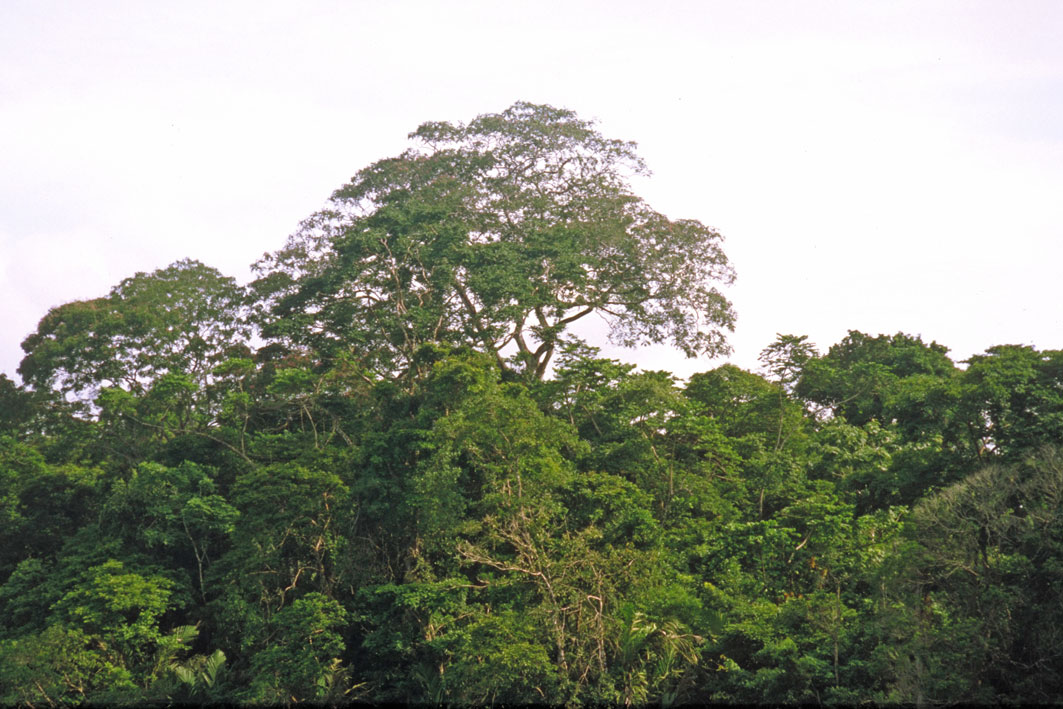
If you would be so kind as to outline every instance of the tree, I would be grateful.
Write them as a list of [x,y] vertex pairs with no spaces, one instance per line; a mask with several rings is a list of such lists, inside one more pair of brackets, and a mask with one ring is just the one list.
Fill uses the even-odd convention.
[[521,102],[498,114],[483,114],[467,124],[426,123],[410,136],[418,146],[365,168],[334,194],[327,208],[308,218],[282,251],[266,256],[257,266],[263,276],[253,285],[265,304],[260,313],[268,335],[311,347],[326,355],[354,349],[370,368],[385,376],[407,372],[414,352],[424,343],[469,344],[541,380],[568,326],[595,313],[610,322],[612,340],[624,346],[671,341],[689,356],[722,354],[728,350],[722,330],[733,330],[734,312],[714,283],[730,283],[734,277],[717,232],[695,220],[669,220],[631,193],[628,177],[647,172],[632,143],[604,138],[593,125],[567,110]]
[[173,566],[187,568],[195,578],[201,597],[205,597],[204,571],[221,552],[236,523],[238,512],[216,493],[216,485],[208,471],[193,463],[186,461],[176,468],[170,468],[154,463],[143,463],[131,472],[129,478],[116,480],[100,514],[101,526],[109,535],[121,539],[125,547],[145,551],[160,559],[169,558]]
[[714,370],[693,375],[684,393],[693,401],[698,412],[713,419],[740,460],[741,477],[753,497],[746,502],[755,505],[759,517],[784,506],[801,492],[805,484],[809,424],[802,406],[788,396],[781,383],[769,381],[761,376],[726,364]]
[[97,697],[102,693],[118,693],[135,689],[129,671],[92,648],[100,646],[98,640],[80,630],[53,624],[42,632],[17,639],[0,642],[0,701],[4,704],[29,706],[65,704],[75,705]]
[[958,389],[963,374],[947,356],[948,349],[936,342],[924,343],[920,337],[903,334],[871,336],[852,330],[841,342],[831,347],[826,355],[806,361],[795,389],[798,396],[829,409],[833,417],[863,430],[864,434],[835,427],[827,431],[826,447],[836,446],[829,440],[838,433],[855,444],[858,438],[892,438],[889,467],[878,474],[864,468],[872,476],[860,475],[843,485],[858,496],[855,500],[863,510],[866,505],[909,504],[932,486],[946,484],[961,477],[978,449],[971,423],[963,420]]
[[144,575],[126,568],[122,561],[111,560],[85,570],[80,582],[53,606],[53,619],[70,627],[104,639],[101,652],[109,661],[133,671],[137,676],[163,669],[151,666],[156,652],[165,642],[165,634],[162,629],[167,612],[180,604],[174,592],[175,583],[161,574]]
[[346,649],[338,630],[346,621],[346,613],[337,601],[315,592],[297,600],[280,610],[273,619],[274,626],[269,645],[254,655],[251,662],[254,676],[251,697],[252,701],[280,702],[285,701],[340,699],[345,693],[343,688],[345,671],[337,658]]
[[[217,595],[208,605],[226,650],[236,657],[238,650],[266,643],[271,619],[295,600],[309,593],[316,592],[332,597],[336,579],[335,567],[346,540],[339,532],[345,511],[340,503],[347,496],[347,488],[335,474],[291,464],[275,464],[246,472],[236,481],[231,492],[231,501],[239,516],[235,516],[217,500],[213,510],[197,504],[198,509],[182,509],[180,513],[195,521],[192,536],[200,539],[197,554],[204,554],[206,534],[217,532],[226,519],[234,520],[230,550],[210,567],[203,578],[204,586],[213,587]],[[209,497],[200,501],[209,504]]]
[[[947,355],[948,349],[936,342],[924,343],[921,338],[900,333],[873,337],[857,331],[851,331],[841,342],[831,347],[827,354],[818,358],[805,358],[800,377],[795,389],[798,396],[829,408],[835,416],[843,416],[848,423],[859,426],[874,418],[885,424],[898,417],[918,421],[916,428],[941,427],[941,412],[914,411],[910,396],[904,396],[905,386],[917,382],[925,385],[927,381],[944,383],[958,372]],[[928,397],[927,408],[939,398],[922,391]]]
[[99,471],[72,465],[56,466],[47,464],[34,448],[5,436],[0,436],[0,581],[5,580],[19,562],[28,558],[52,558],[62,546],[71,529],[77,528],[96,513],[96,484]]
[[815,346],[807,341],[807,336],[799,336],[778,334],[776,340],[762,351],[758,358],[766,375],[775,381],[779,382],[787,393],[792,393],[795,385],[801,374],[803,367],[812,359],[818,355]]
[[895,625],[891,644],[899,650],[894,656],[895,689],[889,701],[935,701],[1053,705],[1063,699],[1063,610],[1059,604],[1058,579],[1063,563],[1063,458],[1058,449],[1047,446],[1021,463],[985,466],[950,486],[923,498],[913,509],[905,534],[912,542],[898,550],[893,565],[897,568],[887,587],[887,608],[908,608]]
[[33,408],[32,395],[25,391],[4,374],[0,374],[0,434],[16,435],[33,415]]
[[1063,431],[1063,351],[1038,351],[1033,347],[1016,345],[990,347],[985,353],[971,357],[961,380],[959,407],[970,438],[981,460],[996,457],[1016,460],[1037,451],[1044,443],[1060,441]]
[[26,355],[18,369],[25,382],[38,390],[53,389],[90,403],[104,386],[119,387],[138,395],[151,388],[151,384],[165,374],[182,374],[202,387],[209,382],[212,369],[225,359],[225,352],[246,342],[249,332],[242,314],[243,293],[234,280],[199,262],[185,259],[148,274],[139,273],[114,287],[107,296],[86,301],[75,301],[53,308],[40,322],[36,331],[21,343]]

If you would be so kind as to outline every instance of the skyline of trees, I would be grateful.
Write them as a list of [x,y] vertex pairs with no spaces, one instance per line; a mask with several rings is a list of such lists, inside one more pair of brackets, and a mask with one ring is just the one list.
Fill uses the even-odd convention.
[[733,276],[715,233],[696,222],[670,221],[627,192],[627,172],[643,169],[630,143],[608,140],[567,111],[518,103],[465,124],[426,123],[413,136],[421,147],[363,169],[279,251],[260,262],[261,277],[247,287],[192,259],[126,279],[104,297],[54,307],[24,343],[23,386],[0,376],[0,703],[390,702],[671,704],[678,703],[1050,703],[1063,701],[1058,582],[1063,554],[1063,352],[1015,345],[995,346],[958,367],[941,344],[906,334],[875,335],[854,331],[822,353],[802,335],[781,334],[762,351],[758,372],[723,363],[686,380],[610,359],[566,329],[583,312],[605,311],[618,342],[669,341],[685,352],[722,353],[734,313],[715,288]]

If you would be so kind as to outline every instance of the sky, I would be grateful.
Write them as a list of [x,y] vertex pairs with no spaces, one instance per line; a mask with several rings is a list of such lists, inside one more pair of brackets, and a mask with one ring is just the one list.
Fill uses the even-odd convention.
[[[220,1],[147,2],[4,0],[0,4],[0,371],[15,379],[23,340],[52,306],[102,296],[124,278],[192,257],[246,283],[254,260],[281,247],[288,235],[361,167],[404,150],[407,134],[428,120],[465,121],[522,100],[564,107],[596,121],[605,136],[635,141],[653,174],[634,183],[635,192],[671,218],[695,218],[720,231],[739,278],[726,292],[739,314],[730,361],[749,369],[778,333],[806,335],[824,351],[854,329],[872,334],[904,332],[946,345],[958,361],[1001,343],[1063,350],[1063,5],[1055,0],[838,2],[632,1]],[[605,355],[684,377],[727,360],[689,360],[666,346],[627,351],[607,346],[602,327],[584,333]]]

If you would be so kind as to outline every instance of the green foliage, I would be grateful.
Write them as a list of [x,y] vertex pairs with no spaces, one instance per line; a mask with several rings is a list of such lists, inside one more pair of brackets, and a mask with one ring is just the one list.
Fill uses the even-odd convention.
[[6,374],[0,373],[0,435],[16,435],[25,429],[33,416],[33,397],[31,393],[25,391],[9,378]]
[[521,609],[508,609],[504,599],[511,598],[512,589],[483,586],[485,604],[469,599],[478,589],[463,579],[453,578],[437,582],[419,582],[374,587],[359,594],[367,631],[363,646],[382,662],[374,669],[367,668],[371,684],[378,684],[378,696],[399,702],[446,701],[477,703],[500,702],[542,702],[558,697],[559,678],[541,627]]
[[241,322],[242,295],[234,280],[220,275],[217,271],[192,260],[182,260],[150,274],[141,273],[120,283],[107,297],[69,303],[53,309],[42,320],[36,332],[22,343],[26,356],[18,369],[24,379],[38,389],[52,388],[90,401],[101,386],[114,386],[141,393],[162,374],[182,374],[202,384],[206,382],[213,366],[222,360],[224,350],[240,346],[248,332]]
[[[667,220],[631,193],[627,178],[644,170],[631,144],[608,139],[569,111],[520,103],[466,124],[426,123],[412,136],[418,147],[361,171],[276,254],[266,257],[251,291],[192,260],[125,280],[104,297],[55,307],[25,341],[24,388],[0,376],[0,703],[24,705],[350,702],[489,704],[1057,704],[1063,701],[1063,619],[1058,590],[1063,564],[1063,353],[1013,345],[994,347],[957,368],[943,346],[904,334],[872,336],[853,331],[821,357],[804,336],[781,335],[761,352],[761,375],[726,364],[681,381],[606,358],[567,331],[574,322],[597,313],[620,344],[670,341],[689,354],[720,354],[734,314],[713,285],[732,277],[716,233],[697,222]],[[248,313],[263,329],[251,351]]]
[[98,651],[99,641],[79,630],[53,625],[40,634],[27,635],[18,639],[0,642],[0,702],[10,705],[63,704],[75,704],[130,693],[136,689],[129,671],[111,661],[106,654]]
[[917,377],[947,378],[955,374],[955,366],[947,356],[947,348],[934,342],[927,344],[919,338],[900,333],[890,336],[871,337],[857,331],[851,331],[843,341],[831,347],[826,355],[806,362],[796,388],[799,395],[827,407],[853,425],[862,425],[874,418],[884,425],[894,418],[894,400],[906,379]]
[[1059,501],[1063,490],[1063,461],[1056,449],[1047,449],[1020,465],[984,468],[920,503],[914,510],[909,536],[914,541],[897,573],[896,597],[915,596],[913,623],[900,634],[911,661],[901,658],[896,670],[898,697],[908,702],[917,697],[975,702],[996,700],[1056,703],[1063,694],[1063,681],[1058,670],[1060,618],[1054,590],[1063,552]]
[[722,353],[727,349],[721,330],[734,328],[731,305],[712,284],[733,279],[718,233],[693,220],[669,220],[629,192],[628,175],[645,169],[630,143],[605,138],[589,123],[568,110],[519,102],[502,113],[482,115],[467,124],[425,123],[411,135],[419,147],[369,166],[333,194],[329,207],[308,219],[284,249],[262,260],[256,290],[265,303],[261,310],[267,333],[329,353],[355,349],[368,368],[386,376],[407,371],[417,350],[425,343],[471,344],[501,360],[506,345],[516,347],[515,366],[541,379],[568,325],[595,312],[610,320],[613,340],[625,346],[669,340],[689,355]]
[[3,629],[3,636],[17,637],[45,628],[47,606],[40,603],[41,586],[47,581],[50,569],[37,558],[28,558],[19,563],[0,587],[0,612],[6,620]]
[[148,661],[162,640],[163,632],[159,625],[162,616],[174,606],[173,582],[160,575],[145,576],[134,572],[127,572],[122,562],[112,560],[86,570],[84,575],[85,581],[64,595],[53,608],[53,617],[63,623],[93,635],[105,638],[110,646],[110,656],[123,665],[132,667]]
[[619,634],[615,641],[616,687],[613,700],[624,705],[643,704],[655,699],[663,705],[669,705],[679,696],[684,679],[689,679],[688,669],[696,666],[699,661],[697,646],[703,639],[690,633],[674,618],[661,623],[653,622],[642,612],[629,603],[621,607],[618,612]]
[[210,700],[221,697],[220,691],[225,673],[226,655],[220,650],[215,650],[210,656],[198,656],[187,662],[183,663],[176,661],[171,662],[169,667],[178,681],[183,685],[180,692],[182,699]]
[[154,463],[143,463],[134,470],[128,480],[116,480],[102,510],[102,526],[105,532],[121,539],[131,546],[193,572],[201,595],[206,594],[204,575],[212,562],[219,557],[235,527],[239,512],[216,492],[216,484],[206,469],[194,463],[185,462],[174,469]]
[[35,448],[0,435],[0,579],[6,578],[20,561],[31,557],[54,558],[67,535],[90,519],[95,509],[99,471],[72,465],[53,466],[47,463]]
[[810,361],[818,355],[815,346],[807,342],[807,336],[784,335],[778,334],[776,341],[763,350],[758,358],[765,372],[775,381],[782,385],[787,391],[791,391],[801,375],[803,370]]
[[420,529],[427,540],[443,541],[463,518],[495,513],[508,514],[532,497],[543,503],[553,490],[565,484],[573,473],[560,451],[575,444],[573,434],[563,423],[541,413],[524,388],[518,385],[497,383],[497,371],[472,367],[468,361],[447,359],[435,364],[429,386],[428,404],[444,390],[454,409],[437,419],[427,441],[432,453],[419,467],[415,482],[415,498],[421,521]]
[[[782,336],[763,356],[770,379],[727,365],[693,376],[684,388],[664,372],[637,372],[575,341],[563,346],[553,379],[521,380],[488,353],[436,344],[419,346],[401,383],[374,379],[352,360],[335,356],[326,364],[292,352],[229,358],[205,382],[167,371],[139,390],[104,386],[96,400],[98,412],[74,438],[101,466],[52,462],[47,434],[0,439],[5,580],[0,586],[0,699],[12,702],[336,702],[359,698],[391,702],[516,703],[795,703],[1055,701],[1062,695],[1053,589],[1063,563],[1060,462],[1051,449],[1030,457],[1035,442],[1053,438],[1057,356],[1027,348],[995,348],[960,371],[938,366],[941,353],[912,339],[852,337],[820,359],[802,337]],[[845,387],[857,405],[801,392],[817,381]]]
[[978,454],[984,459],[1003,458],[1014,462],[1036,451],[1043,443],[1063,441],[1063,351],[1038,352],[1034,347],[1007,345],[990,348],[985,354],[972,357],[964,374],[960,395],[962,411],[978,447]]
[[345,611],[337,602],[317,593],[310,593],[282,609],[273,617],[269,646],[257,652],[251,659],[251,669],[255,679],[249,697],[252,701],[274,703],[307,700],[336,700],[346,694],[337,657],[344,651],[344,644],[337,630],[345,621]]
[[434,644],[448,660],[439,676],[427,685],[440,692],[440,699],[463,704],[540,703],[559,696],[557,670],[551,660],[541,632],[532,619],[517,610],[505,609],[489,615],[480,614],[459,629],[441,637]]
[[295,600],[313,592],[330,596],[336,583],[335,566],[345,541],[339,532],[340,504],[348,492],[338,477],[333,474],[292,465],[275,465],[250,472],[237,480],[230,498],[238,513],[231,536],[231,547],[205,574],[206,587],[214,589],[209,606],[223,648],[236,652],[253,650],[269,643],[272,619]]

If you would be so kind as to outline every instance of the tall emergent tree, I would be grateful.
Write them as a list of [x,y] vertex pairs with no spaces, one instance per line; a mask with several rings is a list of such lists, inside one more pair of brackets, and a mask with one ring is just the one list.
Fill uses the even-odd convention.
[[726,353],[724,330],[733,330],[734,310],[715,285],[734,279],[718,233],[695,220],[669,220],[631,192],[629,177],[647,172],[632,143],[602,137],[593,124],[567,110],[521,102],[498,114],[485,114],[464,125],[430,121],[410,135],[416,147],[363,169],[333,195],[327,207],[307,219],[282,250],[261,259],[256,287],[264,305],[261,314],[266,334],[329,355],[342,350],[355,353],[369,369],[387,377],[409,369],[413,353],[424,343],[468,344],[491,354],[501,364],[541,379],[568,325],[595,313],[609,321],[612,341],[625,346],[669,341],[690,356]]

